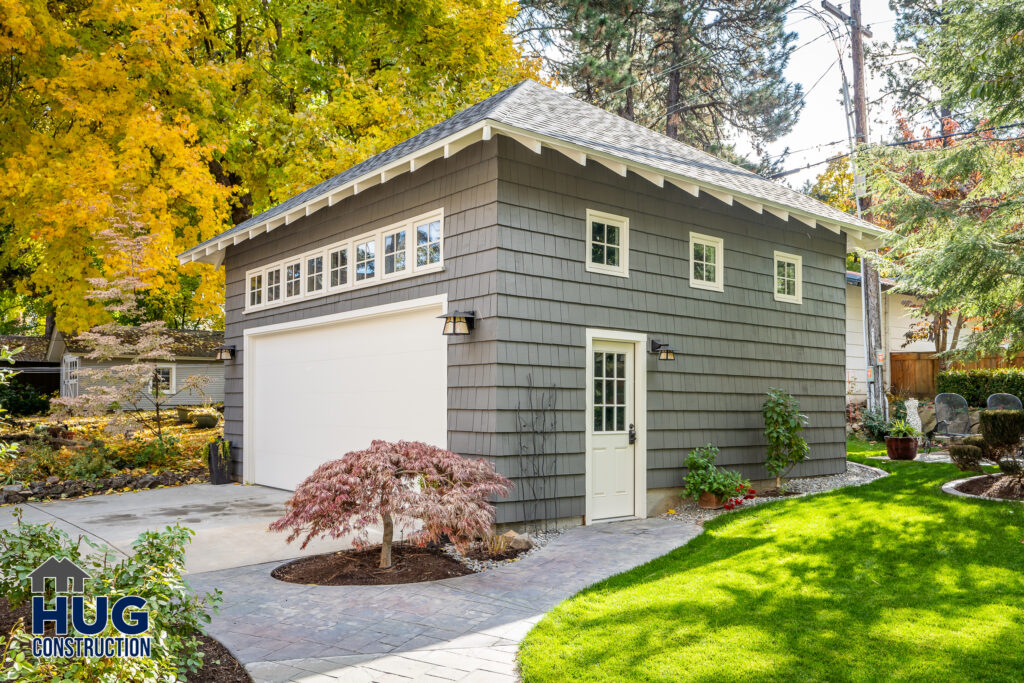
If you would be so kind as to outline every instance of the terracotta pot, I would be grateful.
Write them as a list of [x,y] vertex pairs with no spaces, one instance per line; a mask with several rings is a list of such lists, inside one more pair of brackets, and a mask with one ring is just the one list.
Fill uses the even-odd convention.
[[886,448],[888,457],[893,460],[912,460],[916,459],[918,443],[916,437],[886,437]]
[[723,507],[725,503],[725,498],[718,496],[711,492],[706,492],[702,492],[697,502],[699,507],[705,509],[717,509]]

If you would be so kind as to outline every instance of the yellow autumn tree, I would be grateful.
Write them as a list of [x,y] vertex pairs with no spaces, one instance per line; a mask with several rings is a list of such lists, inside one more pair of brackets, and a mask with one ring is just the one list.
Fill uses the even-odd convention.
[[842,211],[852,214],[856,214],[856,205],[854,181],[848,156],[831,160],[823,172],[817,177],[808,192],[811,196]]
[[319,3],[249,0],[136,0],[130,6],[113,0],[0,0],[0,215],[0,269],[21,293],[46,301],[64,331],[81,330],[106,320],[106,311],[87,300],[88,282],[118,260],[98,237],[112,213],[115,198],[131,188],[141,221],[150,227],[150,310],[181,325],[217,325],[223,301],[223,278],[201,263],[178,266],[176,254],[241,220],[368,157],[523,78],[536,75],[536,65],[520,56],[506,28],[517,7],[507,0],[350,0]]

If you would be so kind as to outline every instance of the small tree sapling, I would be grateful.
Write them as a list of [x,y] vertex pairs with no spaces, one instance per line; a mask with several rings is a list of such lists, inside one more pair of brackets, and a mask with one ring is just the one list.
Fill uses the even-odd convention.
[[352,532],[354,545],[359,549],[368,545],[367,531],[372,524],[382,523],[383,532],[380,568],[390,568],[395,526],[410,530],[418,519],[423,525],[408,536],[415,542],[437,542],[446,534],[457,547],[463,548],[476,537],[488,533],[493,522],[494,510],[487,500],[491,495],[507,495],[513,484],[495,471],[493,465],[482,459],[470,459],[441,448],[419,442],[374,440],[368,449],[350,452],[319,467],[297,487],[292,498],[286,504],[286,515],[269,525],[272,531],[289,531],[288,543],[303,535],[302,548],[317,536],[340,538]]
[[776,487],[780,489],[782,476],[795,465],[805,459],[809,452],[808,444],[800,435],[807,421],[806,416],[799,413],[799,406],[795,398],[783,389],[770,389],[762,407],[765,424],[765,435],[768,442],[768,451],[765,467],[776,479]]
[[[110,227],[101,234],[109,247],[106,264],[108,275],[88,280],[93,287],[86,297],[102,304],[110,315],[111,321],[79,334],[75,340],[88,349],[85,358],[114,364],[76,370],[81,392],[76,396],[62,397],[53,401],[58,410],[77,415],[103,415],[113,410],[114,419],[109,422],[110,427],[136,425],[149,428],[162,444],[167,404],[172,398],[185,391],[192,391],[202,396],[209,377],[198,375],[188,376],[173,392],[165,389],[155,363],[173,359],[172,339],[166,332],[166,322],[153,321],[129,324],[145,317],[139,300],[147,286],[145,279],[153,270],[145,261],[152,238],[133,208],[131,196],[119,198],[116,214],[110,220]],[[150,405],[156,413],[150,417],[144,409]]]

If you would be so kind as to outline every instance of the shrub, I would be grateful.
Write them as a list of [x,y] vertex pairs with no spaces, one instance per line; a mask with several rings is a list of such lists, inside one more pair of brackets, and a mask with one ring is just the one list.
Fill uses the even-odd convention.
[[74,454],[68,464],[67,471],[67,476],[72,479],[93,480],[110,475],[116,471],[116,466],[111,460],[104,445],[101,443],[90,446]]
[[865,410],[862,419],[862,427],[864,431],[872,440],[879,441],[883,440],[889,431],[889,422],[881,411],[869,410]]
[[709,492],[721,498],[741,498],[750,490],[748,481],[737,472],[722,469],[714,464],[720,450],[710,444],[692,450],[684,464],[688,471],[680,497],[699,499],[702,493]]
[[998,464],[1000,471],[1008,476],[1024,476],[1024,463],[1015,458],[1008,457],[1000,460]]
[[983,472],[981,465],[982,455],[982,450],[976,446],[959,444],[961,445],[952,445],[949,449],[950,457],[960,470],[979,473]]
[[163,439],[156,438],[137,446],[134,442],[120,453],[119,459],[123,462],[123,466],[132,467],[143,467],[166,464],[170,460],[181,455],[179,440],[172,436],[164,436]]
[[17,459],[11,469],[10,476],[12,480],[22,482],[41,480],[54,475],[64,478],[66,474],[66,464],[60,457],[58,451],[42,443],[21,444]]
[[1024,368],[1000,368],[998,369],[948,370],[939,373],[937,377],[937,392],[942,393],[956,393],[962,395],[971,406],[985,406],[989,395],[996,393],[1008,393],[1024,398]]
[[898,438],[919,436],[918,430],[904,420],[893,420],[889,425],[888,436]]
[[[15,510],[16,525],[0,531],[0,593],[13,608],[23,604],[31,594],[30,572],[51,556],[72,561],[91,574],[86,583],[86,595],[137,595],[147,600],[153,658],[100,658],[92,657],[35,659],[25,646],[29,637],[22,631],[14,633],[15,640],[0,667],[18,672],[20,680],[172,681],[185,679],[188,673],[198,670],[202,663],[197,637],[209,621],[208,611],[217,607],[221,599],[219,591],[201,596],[194,594],[183,579],[185,550],[193,531],[177,525],[141,534],[133,544],[133,555],[116,562],[117,553],[114,549],[82,539],[74,542],[64,531],[49,524],[29,524],[22,521],[20,508]],[[99,637],[116,635],[111,625]],[[90,547],[81,548],[82,540]]]
[[800,414],[798,402],[786,390],[770,389],[762,407],[765,424],[765,436],[768,442],[768,452],[765,465],[768,471],[776,477],[776,486],[781,488],[781,477],[797,464],[805,459],[809,452],[809,446],[800,434],[807,422],[806,416]]
[[50,406],[50,397],[41,393],[35,386],[15,381],[0,385],[0,405],[10,414],[14,416],[30,416],[48,413]]
[[354,532],[353,542],[358,548],[367,546],[367,528],[380,521],[383,525],[381,568],[390,568],[394,525],[411,530],[414,520],[422,521],[422,528],[412,531],[410,538],[416,542],[437,542],[446,534],[460,550],[475,538],[487,534],[492,528],[494,509],[486,500],[493,495],[506,495],[513,484],[495,471],[486,460],[465,458],[444,449],[419,442],[390,442],[374,440],[368,449],[347,453],[339,459],[323,464],[296,488],[293,496],[286,504],[286,515],[269,525],[272,531],[290,531],[288,543],[303,535],[302,548],[318,535],[339,538]]
[[1004,410],[982,410],[979,414],[982,435],[989,447],[995,448],[1016,447],[1020,442],[1021,437],[1024,432],[1024,411]]

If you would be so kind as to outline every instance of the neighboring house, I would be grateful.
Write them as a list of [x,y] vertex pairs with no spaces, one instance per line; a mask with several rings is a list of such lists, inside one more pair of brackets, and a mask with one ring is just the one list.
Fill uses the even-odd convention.
[[[217,331],[189,330],[166,330],[165,334],[173,339],[170,345],[173,357],[166,361],[154,361],[162,384],[162,393],[170,397],[161,405],[198,405],[224,402],[224,362],[216,359],[216,348],[224,344],[224,333]],[[101,362],[87,358],[88,349],[82,345],[73,337],[54,330],[48,342],[46,355],[49,360],[60,363],[60,396],[73,397],[79,394],[80,386],[79,369],[107,367],[122,364],[123,360],[114,359]],[[201,394],[191,389],[181,390],[186,379],[193,375],[204,375],[210,377]],[[135,404],[141,408],[154,407],[150,397],[143,394]],[[133,328],[128,328],[127,334],[134,334]]]
[[[796,468],[794,475],[824,475],[845,471],[845,255],[852,245],[867,246],[881,230],[781,185],[531,81],[525,81],[183,253],[180,259],[226,266],[226,340],[238,353],[226,365],[225,418],[237,475],[245,481],[291,490],[318,465],[377,439],[419,439],[470,456],[486,456],[517,485],[509,498],[496,502],[499,524],[551,518],[569,524],[645,515],[673,504],[689,449],[711,442],[721,449],[720,463],[756,480],[767,479],[761,403],[772,386],[792,391],[809,419],[810,459]],[[459,336],[442,336],[441,314],[470,313]],[[649,352],[654,341],[675,346],[674,361]]]
[[47,356],[48,338],[44,336],[12,335],[0,335],[0,347],[5,346],[12,350],[19,348],[23,349],[15,356],[13,366],[3,362],[2,367],[17,370],[18,374],[11,381],[34,386],[42,394],[52,394],[59,391],[60,363],[48,361]]
[[[882,321],[885,380],[887,391],[891,389],[894,359],[904,358],[906,354],[927,354],[929,358],[935,351],[934,342],[926,339],[916,340],[908,344],[906,335],[918,320],[913,316],[910,304],[920,304],[922,299],[912,294],[893,291],[895,281],[883,277],[881,281],[882,293],[880,304],[880,314]],[[858,403],[866,401],[866,362],[864,350],[863,321],[863,298],[860,273],[847,271],[846,275],[847,387],[847,402]],[[961,340],[970,333],[964,328],[961,332]]]

